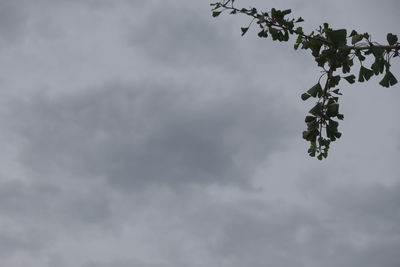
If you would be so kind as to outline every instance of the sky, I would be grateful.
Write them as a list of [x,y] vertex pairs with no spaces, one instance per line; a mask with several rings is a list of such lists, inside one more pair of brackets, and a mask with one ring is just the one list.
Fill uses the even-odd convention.
[[[344,136],[331,146],[329,158],[321,162],[307,155],[308,143],[302,139],[304,117],[313,103],[301,101],[300,95],[317,82],[320,72],[306,50],[293,51],[293,43],[277,43],[257,37],[253,28],[242,38],[240,28],[248,24],[248,19],[237,15],[212,18],[208,1],[157,0],[0,0],[0,239],[0,267],[241,267],[245,266],[302,267],[400,267],[400,126],[398,122],[400,85],[387,88],[380,87],[376,76],[367,83],[350,85],[342,83],[341,113],[346,117],[339,127]],[[371,33],[374,40],[385,43],[388,31],[398,35],[400,0],[365,1],[287,0],[256,1],[236,0],[238,7],[256,6],[260,9],[291,8],[295,17],[304,17],[303,29],[308,33],[327,21],[332,27]],[[400,61],[393,59],[393,73],[400,75]]]

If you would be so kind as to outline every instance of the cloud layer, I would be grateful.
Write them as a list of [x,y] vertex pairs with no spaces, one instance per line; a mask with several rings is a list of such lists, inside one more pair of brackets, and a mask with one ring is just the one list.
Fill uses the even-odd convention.
[[[300,103],[299,94],[315,82],[317,70],[307,55],[292,51],[291,46],[257,39],[253,32],[241,39],[239,27],[249,22],[244,18],[225,16],[216,20],[211,17],[208,3],[193,3],[177,0],[161,3],[157,1],[34,1],[17,0],[0,2],[0,102],[1,148],[0,169],[0,266],[121,267],[287,266],[328,267],[372,266],[395,267],[400,265],[400,197],[399,168],[400,146],[400,129],[396,122],[398,88],[376,90],[377,81],[346,88],[342,106],[346,119],[341,126],[344,134],[327,161],[321,163],[308,158],[301,134],[307,103]],[[391,12],[398,3],[329,2],[299,2],[287,0],[270,2],[278,7],[293,7],[297,14],[309,19],[304,26],[312,27],[329,19],[335,27],[359,28],[363,25],[380,39],[387,28],[398,24],[398,16]],[[381,20],[378,24],[366,15],[351,13],[356,8],[367,14],[379,14]],[[264,1],[242,1],[238,5],[254,4],[265,8]]]

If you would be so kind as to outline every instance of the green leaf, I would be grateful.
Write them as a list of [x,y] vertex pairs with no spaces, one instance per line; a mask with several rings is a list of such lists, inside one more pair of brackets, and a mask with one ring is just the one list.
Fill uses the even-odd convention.
[[280,31],[277,30],[277,29],[270,27],[268,28],[270,29],[268,29],[272,37],[272,38],[274,41],[279,39],[280,35]]
[[336,30],[328,31],[326,34],[329,40],[336,46],[341,46],[346,44],[347,37],[347,33],[346,29],[338,29],[340,30]]
[[[322,45],[323,44],[319,41],[315,40],[309,40],[308,43],[309,48],[312,50],[312,54],[314,57],[318,57],[319,56]],[[322,60],[324,61],[325,63],[327,59],[325,55]]]
[[218,17],[221,13],[221,11],[215,11],[213,12],[212,13],[213,18],[214,17]]
[[339,104],[335,103],[333,104],[331,104],[327,106],[327,110],[326,113],[328,117],[336,117],[334,116],[338,115],[339,109]]
[[243,27],[241,28],[242,34],[241,33],[242,36],[245,35],[249,28],[250,27]]
[[326,127],[326,135],[331,141],[335,141],[337,139],[334,137],[334,133],[331,131],[329,127]]
[[368,69],[363,66],[362,65],[360,69],[358,81],[361,82],[367,81],[373,76],[374,72],[372,70]]
[[398,41],[398,37],[396,35],[389,33],[387,35],[387,40],[389,44],[389,45],[393,45],[397,43]]
[[296,43],[300,43],[302,41],[302,37],[301,34],[303,34],[303,30],[302,27],[298,27],[295,29],[295,33],[299,34],[298,38],[297,39]]
[[303,131],[302,136],[304,137],[302,138],[308,140],[310,132],[306,131]]
[[317,121],[315,120],[312,121],[307,123],[307,128],[309,131],[313,131],[318,129],[319,127],[319,125]]
[[302,22],[305,20],[301,17],[299,17],[295,22],[297,23]]
[[316,129],[310,132],[308,137],[308,141],[315,142],[320,133],[318,129]]
[[367,51],[367,52],[371,51],[375,57],[376,59],[383,58],[384,58],[385,50],[386,49],[374,47]]
[[258,34],[259,37],[262,38],[267,38],[268,36],[268,34],[266,30],[261,30]]
[[342,95],[343,94],[339,92],[339,89],[336,89],[332,91],[334,93],[338,95]]
[[281,41],[288,41],[289,39],[289,34],[287,30],[286,31],[285,29],[284,34]]
[[319,135],[319,133],[318,129],[313,129],[315,130],[307,131],[303,132],[303,138],[309,141],[313,141],[312,142],[316,140],[318,135]]
[[257,20],[258,25],[259,24],[263,24],[262,23],[266,22],[266,16],[263,14],[258,14],[257,17],[258,22]]
[[346,79],[345,80],[351,84],[353,84],[355,81],[355,77],[356,79],[355,75],[350,75],[342,78]]
[[315,116],[321,116],[322,114],[322,105],[321,103],[317,103],[309,112],[311,114]]
[[314,116],[306,116],[305,121],[307,123],[311,122],[316,120],[316,117]]
[[389,71],[387,71],[384,77],[379,83],[381,86],[385,87],[389,87],[394,85],[398,82],[394,75]]
[[342,135],[338,132],[338,123],[336,121],[330,120],[329,119],[329,123],[326,128],[326,133],[328,138],[332,141],[334,141]]
[[372,63],[371,68],[376,76],[377,75],[380,73],[383,73],[384,69],[385,66],[387,62],[386,61],[384,58],[375,58],[375,60],[373,64]]
[[317,150],[317,146],[315,141],[311,141],[309,151],[308,149],[308,154],[309,152],[311,156],[315,156],[315,154]]
[[360,61],[364,61],[366,58],[367,57],[363,56],[360,50],[357,50],[355,53],[355,54]]
[[209,3],[211,4],[209,5],[214,7],[210,10],[215,10],[219,8],[220,8],[221,4],[219,3]]
[[281,11],[282,16],[284,16],[290,14],[292,12],[291,9],[289,9]]
[[345,73],[349,73],[351,69],[351,67],[353,64],[353,59],[347,59],[343,61],[342,64],[343,64],[342,67],[342,72]]
[[338,74],[337,76],[332,76],[329,82],[329,88],[332,88],[339,84],[341,78]]
[[338,102],[339,101],[335,99],[338,97],[331,97],[333,98],[329,98],[327,104],[325,105],[328,105],[333,104]]
[[329,122],[328,126],[333,132],[337,132],[337,127],[338,129],[339,124],[338,122],[330,119]]
[[355,44],[363,39],[363,35],[357,35],[359,34],[352,36],[352,38],[351,43],[354,44]]
[[357,31],[353,30],[352,31],[349,36],[350,37],[354,37],[352,36],[358,35]]
[[308,93],[304,93],[301,95],[301,99],[304,101],[311,97]]
[[306,92],[313,97],[316,97],[319,92],[322,92],[322,88],[320,84],[318,83],[315,85]]

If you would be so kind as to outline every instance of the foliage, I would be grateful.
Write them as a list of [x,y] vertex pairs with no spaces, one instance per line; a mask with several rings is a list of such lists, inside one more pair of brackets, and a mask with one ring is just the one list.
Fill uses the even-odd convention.
[[[304,21],[301,17],[295,19],[286,17],[291,13],[291,9],[281,10],[273,8],[268,12],[261,12],[254,8],[234,8],[234,0],[223,0],[212,4],[212,16],[217,17],[226,10],[231,14],[243,14],[252,18],[249,25],[241,28],[242,36],[247,33],[251,25],[255,22],[259,27],[258,37],[263,38],[271,38],[275,41],[286,42],[293,34],[296,38],[294,49],[304,49],[310,51],[318,67],[322,68],[322,74],[315,85],[300,96],[304,101],[310,98],[315,99],[315,105],[310,109],[305,121],[307,128],[303,133],[303,138],[310,142],[308,152],[310,156],[316,157],[320,160],[327,157],[330,144],[342,135],[338,128],[339,124],[338,120],[343,120],[344,115],[339,112],[339,96],[342,95],[338,86],[343,79],[350,83],[367,81],[374,75],[385,74],[379,84],[385,87],[396,85],[397,80],[390,70],[390,59],[399,56],[400,44],[397,36],[391,33],[387,34],[387,46],[372,41],[369,33],[359,33],[354,30],[349,33],[346,29],[331,29],[326,22],[316,30],[306,35],[298,24]],[[358,79],[352,70],[354,60],[358,60],[360,65],[358,73]],[[365,62],[368,57],[372,58],[373,63],[369,68],[365,66]],[[325,82],[321,86],[321,80],[324,76]],[[340,69],[343,75],[337,74]]]

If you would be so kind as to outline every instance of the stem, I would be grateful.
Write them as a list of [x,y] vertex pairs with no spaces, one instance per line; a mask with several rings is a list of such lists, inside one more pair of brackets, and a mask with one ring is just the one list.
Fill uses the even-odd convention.
[[[278,24],[273,21],[266,19],[265,22],[268,27],[273,27],[290,32],[307,39],[319,41],[329,46],[333,46],[334,44],[330,41],[320,37],[316,37],[302,33],[298,33],[287,27],[283,25]],[[368,44],[370,45],[358,46],[354,45],[348,46],[344,46],[345,49],[348,49],[358,51],[368,50],[372,48],[376,48],[388,50],[400,50],[400,43],[397,43],[393,45]],[[229,0],[225,3],[221,3],[221,7],[225,8],[226,10],[230,10],[247,15],[253,17],[253,20],[257,18],[259,14],[255,14],[248,12],[243,12],[239,9],[234,7],[232,1]],[[228,6],[228,3],[231,3],[232,6]],[[249,11],[251,10],[246,10]]]
[[400,43],[397,43],[393,45],[372,45],[362,46],[346,46],[344,47],[350,49],[355,50],[367,50],[372,48],[376,48],[388,50],[400,50]]
[[[323,98],[322,106],[324,107],[327,99],[326,95],[327,95],[329,87],[329,84],[332,77],[333,73],[335,69],[335,67],[334,66],[330,66],[329,71],[326,73],[327,75],[326,83],[325,84],[323,94],[322,96]],[[322,139],[322,132],[323,124],[321,120],[323,119],[325,122],[325,118],[323,118],[321,117],[319,128],[319,138]],[[321,144],[319,141],[319,150],[321,153]]]

